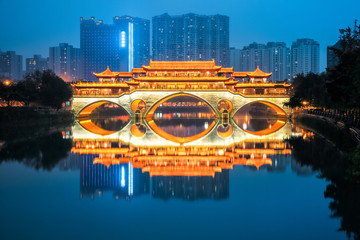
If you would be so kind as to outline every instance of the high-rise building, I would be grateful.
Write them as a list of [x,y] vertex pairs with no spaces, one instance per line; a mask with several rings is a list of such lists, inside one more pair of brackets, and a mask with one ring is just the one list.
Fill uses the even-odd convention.
[[342,49],[341,43],[340,39],[337,43],[332,46],[327,46],[327,67],[328,69],[333,67],[338,64],[339,60],[338,56],[335,54],[333,49],[338,49],[338,50]]
[[269,72],[269,67],[265,65],[265,61],[266,53],[265,55],[266,49],[266,45],[262,44],[259,44],[254,42],[248,46],[246,46],[241,50],[240,59],[240,71],[254,71],[259,65],[259,68],[266,72]]
[[231,47],[230,50],[230,67],[233,67],[234,71],[241,71],[241,57],[242,51],[241,49],[237,49],[233,47]]
[[234,70],[239,71],[247,72],[254,71],[258,67],[264,71],[273,73],[269,80],[276,81],[290,80],[290,51],[283,42],[271,42],[264,44],[253,43],[247,46],[242,49],[231,48],[230,53],[231,51],[230,65],[234,67]]
[[75,48],[67,43],[60,43],[59,46],[49,48],[49,63],[48,68],[54,71],[55,73],[66,81],[73,81],[77,80],[80,76],[80,48]]
[[104,67],[108,66],[114,71],[120,72],[123,71],[132,71],[132,67],[140,67],[149,62],[150,40],[150,21],[144,19],[127,16],[118,17],[117,16],[113,18],[113,24],[104,24],[102,20],[96,22],[94,17],[87,19],[80,18],[80,42],[82,70],[83,78],[86,80],[93,80],[97,79],[93,76],[93,72],[104,72]]
[[1,52],[1,49],[0,52],[0,78],[9,78],[13,80],[21,80],[23,76],[23,57],[20,55],[16,55],[15,51],[11,51]]
[[266,46],[266,58],[265,65],[269,66],[267,67],[269,68],[263,68],[269,71],[267,72],[272,72],[271,80],[277,81],[281,81],[286,80],[290,81],[291,77],[290,76],[290,49],[286,47],[286,43],[282,42],[269,42]]
[[152,18],[152,56],[154,60],[159,61],[207,61],[215,59],[216,64],[225,67],[230,66],[229,30],[229,17],[222,15],[210,15],[212,16],[199,15],[191,13],[177,16],[171,16],[167,14],[156,16]]
[[319,73],[320,56],[319,51],[319,43],[311,39],[298,39],[292,43],[291,52],[291,77],[294,78],[298,74],[303,74],[305,75],[309,73]]
[[27,74],[35,72],[36,70],[43,71],[48,69],[49,68],[48,65],[49,58],[42,58],[41,55],[34,55],[33,58],[26,58],[26,72]]

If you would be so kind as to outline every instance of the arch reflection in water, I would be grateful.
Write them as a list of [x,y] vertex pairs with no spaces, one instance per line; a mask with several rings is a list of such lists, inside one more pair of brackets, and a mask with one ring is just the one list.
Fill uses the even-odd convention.
[[191,142],[204,136],[214,127],[216,120],[216,114],[210,106],[203,101],[194,96],[192,96],[185,94],[180,94],[163,100],[154,106],[154,109],[151,109],[147,117],[148,124],[157,134],[166,139],[174,142],[183,143]]
[[219,125],[217,129],[217,132],[220,137],[225,138],[231,136],[233,132],[233,127],[230,125],[224,126],[226,125]]
[[136,137],[141,137],[145,135],[146,131],[146,127],[142,124],[136,124],[132,125],[132,126],[130,130],[132,135]]
[[[93,133],[100,135],[109,135],[116,132],[120,130],[127,125],[130,120],[130,116],[125,109],[118,105],[113,103],[105,102],[101,104],[97,104],[96,108],[91,109],[91,111],[87,111],[88,115],[79,114],[78,120],[81,126],[87,130]],[[87,109],[92,108],[91,106],[88,106]]]
[[290,162],[291,150],[288,144],[278,140],[263,142],[242,142],[226,147],[188,146],[168,146],[146,147],[127,145],[114,141],[76,140],[71,151],[73,156],[81,161],[81,195],[93,197],[97,192],[100,196],[104,191],[112,191],[115,198],[130,198],[135,195],[148,194],[151,185],[151,192],[153,197],[166,200],[170,198],[178,198],[186,200],[193,200],[206,198],[219,199],[229,198],[229,169],[233,169],[237,165],[242,165],[254,170],[267,169],[271,171],[283,170],[286,162]]
[[233,116],[233,120],[235,121],[238,126],[248,133],[261,136],[270,134],[276,132],[286,124],[287,118],[286,114],[278,107],[270,103],[262,101],[254,102],[246,105],[242,108]]

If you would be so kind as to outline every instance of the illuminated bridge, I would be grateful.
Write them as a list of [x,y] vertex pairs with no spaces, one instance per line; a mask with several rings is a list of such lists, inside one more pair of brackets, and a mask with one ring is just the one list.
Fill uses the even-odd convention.
[[[265,73],[258,68],[253,72],[234,72],[232,68],[224,68],[215,65],[215,61],[196,61],[182,62],[154,61],[150,60],[150,64],[141,68],[134,68],[132,72],[112,72],[109,68],[101,73],[93,73],[100,80],[96,82],[79,82],[72,85],[74,92],[72,106],[78,118],[78,132],[84,131],[84,134],[96,136],[101,135],[105,138],[114,138],[118,137],[127,138],[123,133],[131,132],[132,136],[140,138],[145,134],[138,129],[139,125],[143,125],[147,135],[151,135],[155,138],[148,136],[150,146],[154,141],[158,143],[157,136],[170,141],[182,144],[195,141],[205,137],[212,139],[214,134],[222,136],[224,141],[228,142],[230,137],[235,133],[239,136],[253,135],[258,136],[271,134],[282,127],[285,123],[287,117],[290,113],[290,109],[282,105],[289,100],[289,93],[291,85],[285,82],[279,83],[272,83],[267,80],[272,73]],[[209,126],[207,131],[194,137],[177,139],[160,130],[153,119],[156,109],[170,99],[181,96],[194,98],[207,104],[216,115],[216,120]],[[239,135],[236,131],[245,132],[236,127],[224,132],[215,131],[221,126],[235,125],[231,123],[233,117],[242,107],[255,102],[259,102],[268,106],[276,112],[276,114],[283,117],[268,129],[261,133],[253,133],[249,131]],[[117,132],[101,129],[90,121],[89,117],[93,110],[106,103],[116,104],[124,108],[130,117],[131,121],[125,128]]]
[[232,68],[224,68],[215,65],[215,61],[193,61],[185,62],[151,61],[150,59],[150,64],[141,68],[134,68],[132,72],[112,72],[109,68],[101,73],[93,73],[100,80],[97,82],[80,82],[73,84],[74,94],[72,105],[75,112],[80,118],[88,116],[94,109],[103,104],[108,102],[117,104],[121,106],[134,118],[136,110],[140,110],[143,116],[153,113],[154,109],[163,102],[172,97],[183,95],[193,96],[206,102],[220,117],[225,108],[230,113],[230,117],[236,113],[239,109],[247,104],[254,102],[261,102],[270,106],[277,112],[285,115],[290,113],[290,109],[283,107],[283,103],[289,100],[289,92],[291,85],[284,82],[280,83],[275,83],[267,82],[272,73],[264,73],[258,68],[253,72],[234,72]]

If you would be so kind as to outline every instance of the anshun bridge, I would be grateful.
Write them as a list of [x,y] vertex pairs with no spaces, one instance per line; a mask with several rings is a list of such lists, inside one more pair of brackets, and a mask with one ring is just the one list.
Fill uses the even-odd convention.
[[[164,141],[169,141],[181,144],[197,141],[212,145],[212,139],[220,136],[227,142],[230,136],[244,131],[237,127],[233,128],[232,118],[239,110],[248,104],[258,102],[266,105],[275,111],[278,116],[283,116],[274,125],[260,133],[245,131],[245,135],[259,136],[273,134],[284,126],[291,109],[284,107],[284,103],[288,101],[291,85],[285,82],[275,83],[267,81],[272,73],[265,73],[258,68],[252,72],[234,72],[232,68],[224,68],[215,65],[215,61],[189,61],[185,62],[167,61],[154,61],[150,60],[150,64],[141,68],[135,68],[130,72],[112,72],[108,67],[103,73],[93,73],[100,80],[96,82],[78,82],[72,85],[74,92],[72,106],[78,118],[76,130],[80,135],[85,134],[86,138],[90,138],[101,135],[105,139],[113,139],[117,137],[128,138],[122,134],[130,131],[133,137],[138,139],[129,141],[135,144],[146,134],[150,145]],[[203,102],[209,106],[216,116],[216,120],[203,133],[187,138],[181,138],[170,135],[160,129],[154,121],[155,110],[168,100],[179,96],[184,97],[191,97]],[[93,110],[106,103],[110,103],[118,105],[125,109],[131,120],[123,130],[117,132],[101,129],[90,121],[89,117]],[[223,132],[215,130],[222,126],[229,130]],[[139,129],[144,127],[145,131]],[[148,135],[153,135],[153,138]]]

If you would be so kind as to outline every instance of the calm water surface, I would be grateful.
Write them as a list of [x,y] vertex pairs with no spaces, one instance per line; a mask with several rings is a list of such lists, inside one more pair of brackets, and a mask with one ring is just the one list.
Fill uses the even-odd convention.
[[[220,121],[207,106],[200,105],[196,99],[185,99],[184,104],[174,105],[169,101],[160,106],[152,117],[157,127],[166,133],[166,144],[149,146],[141,145],[147,138],[156,139],[156,129],[148,128],[143,137],[133,137],[128,141],[110,139],[109,135],[95,135],[78,124],[73,127],[66,127],[36,136],[30,132],[27,137],[3,141],[0,153],[0,239],[206,239],[347,239],[345,232],[337,230],[341,227],[340,218],[333,218],[329,205],[332,199],[323,197],[328,184],[312,167],[299,162],[294,156],[293,144],[274,138],[282,131],[289,136],[314,136],[309,132],[305,132],[293,125],[286,125],[274,132],[267,130],[268,135],[260,137],[245,131],[257,132],[270,129],[277,120],[267,108],[256,106],[236,115],[231,125],[232,136],[223,138],[216,133],[217,125],[213,125],[214,130],[207,133],[212,138],[203,144],[192,144],[199,140],[179,145],[176,141],[188,137],[197,136],[211,127],[213,121]],[[92,123],[110,132],[125,131],[130,121],[120,112],[106,120],[93,117]],[[78,136],[76,127],[83,130]],[[210,145],[217,140],[220,145]],[[225,144],[224,139],[233,139]],[[259,111],[264,114],[259,118]]]

